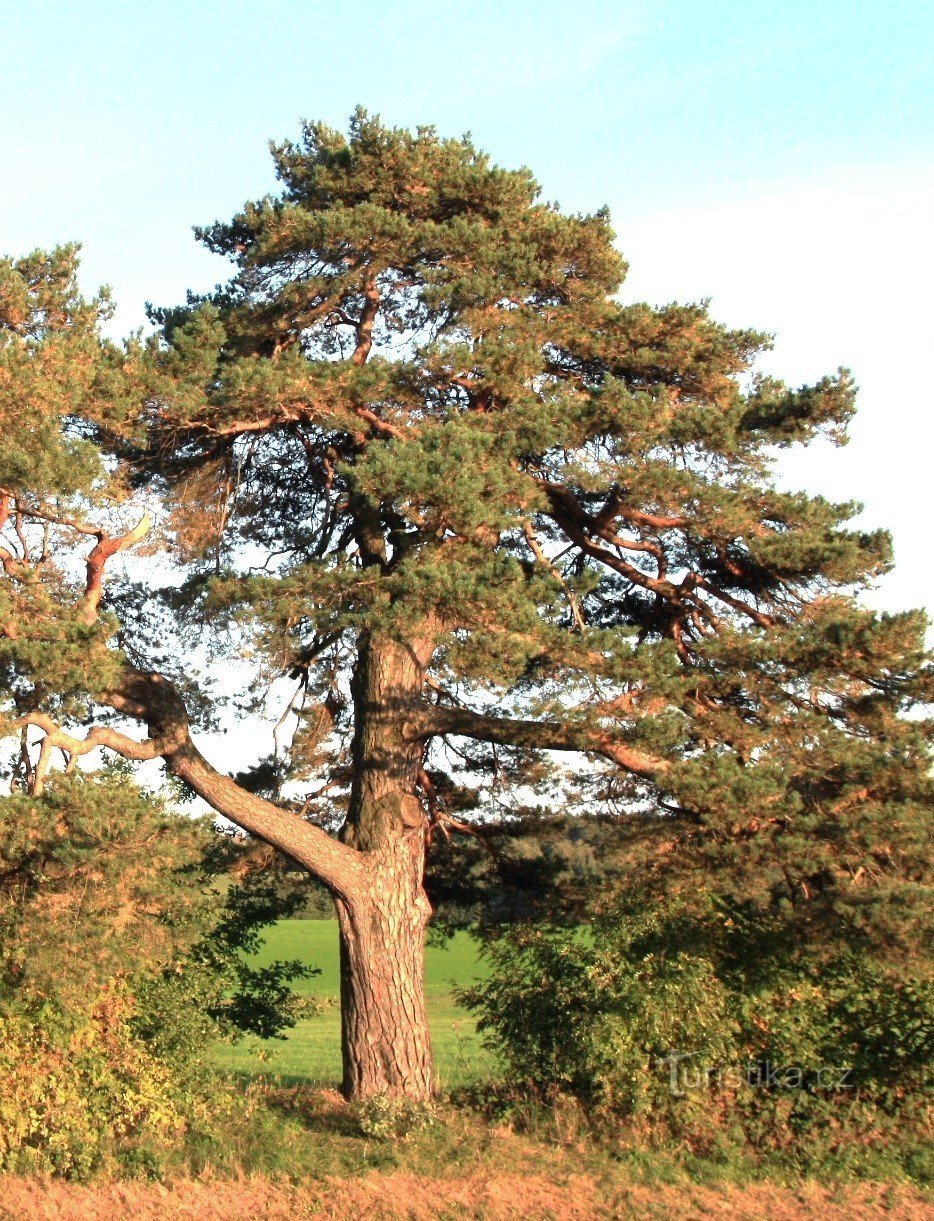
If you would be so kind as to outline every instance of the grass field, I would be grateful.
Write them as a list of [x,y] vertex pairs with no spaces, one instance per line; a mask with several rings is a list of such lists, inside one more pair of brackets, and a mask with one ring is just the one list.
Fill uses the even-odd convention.
[[[220,1066],[238,1075],[273,1077],[288,1085],[306,1084],[331,1085],[338,1083],[341,1075],[339,1010],[338,932],[336,920],[284,920],[269,930],[264,948],[254,959],[260,965],[276,959],[296,959],[319,969],[321,973],[294,985],[298,993],[315,998],[321,1011],[299,1022],[284,1041],[247,1040],[237,1045],[217,1048],[216,1057]],[[452,986],[465,985],[485,974],[485,965],[479,956],[477,943],[466,933],[458,933],[442,947],[428,947],[426,958],[426,988],[430,1026],[439,1088],[445,1089],[489,1078],[496,1069],[492,1055],[483,1048],[472,1017],[453,1002]]]

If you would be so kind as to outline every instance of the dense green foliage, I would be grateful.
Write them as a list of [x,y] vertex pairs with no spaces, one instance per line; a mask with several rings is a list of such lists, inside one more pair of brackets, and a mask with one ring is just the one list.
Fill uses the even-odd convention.
[[894,1166],[925,1178],[931,1172],[923,1157],[928,1127],[928,1075],[934,1052],[934,979],[925,960],[896,965],[851,948],[843,938],[831,945],[800,945],[790,953],[786,936],[716,903],[686,905],[630,894],[582,929],[546,924],[516,926],[487,941],[490,977],[462,994],[515,1084],[534,1087],[548,1098],[573,1093],[653,1142],[683,1141],[700,1154],[776,1156],[799,1171],[814,1172],[828,1156],[854,1171],[872,1175]]
[[289,983],[308,971],[298,963],[282,961],[251,968],[240,952],[256,948],[263,927],[288,910],[259,878],[230,885],[229,868],[239,855],[235,846],[202,822],[170,814],[126,776],[113,772],[58,780],[41,798],[19,793],[0,799],[0,1129],[0,1168],[82,1175],[109,1167],[159,1165],[169,1148],[236,1107],[215,1079],[208,1056],[215,1041],[251,1033],[266,1037],[282,1034],[299,1016]]

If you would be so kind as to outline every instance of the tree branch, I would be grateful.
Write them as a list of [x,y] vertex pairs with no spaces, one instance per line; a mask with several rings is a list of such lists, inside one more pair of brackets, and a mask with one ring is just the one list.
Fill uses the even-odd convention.
[[560,527],[569,539],[587,555],[609,566],[634,583],[663,597],[667,600],[676,603],[680,602],[678,590],[671,582],[652,577],[621,558],[594,543],[586,534],[584,523],[576,521],[573,512],[549,489],[551,504],[549,515]]
[[39,757],[34,770],[31,790],[34,796],[42,796],[51,758],[52,751],[57,748],[68,756],[67,772],[72,772],[77,759],[98,747],[106,747],[126,758],[141,761],[162,757],[171,751],[173,743],[170,739],[149,739],[139,742],[109,727],[96,725],[82,738],[78,738],[61,729],[47,714],[35,712],[23,716],[13,723],[15,727],[33,726],[43,731]]
[[538,562],[555,578],[564,593],[570,608],[574,622],[580,632],[586,632],[586,626],[577,597],[555,564],[548,560],[533,529],[531,522],[527,520],[523,523],[524,533],[529,546]]
[[619,741],[609,731],[555,722],[544,722],[484,715],[466,709],[435,705],[420,709],[416,722],[418,736],[426,737],[450,734],[522,748],[573,751],[601,755],[632,774],[648,779],[656,779],[669,769],[669,763]]
[[355,365],[363,365],[366,361],[372,347],[372,334],[380,303],[380,295],[376,283],[375,275],[369,275],[366,281],[364,289],[364,304],[359,321],[356,326],[357,343],[350,360]]
[[[615,570],[634,583],[654,593],[675,606],[682,606],[696,587],[701,588],[748,617],[759,626],[767,628],[775,625],[775,619],[738,598],[733,597],[705,578],[692,573],[679,586],[661,577],[652,577],[593,541],[587,534],[588,529],[612,544],[651,552],[659,561],[659,572],[664,570],[664,552],[654,544],[647,544],[621,538],[587,514],[568,490],[558,485],[545,484],[550,503],[549,515],[575,545],[585,554]],[[621,516],[628,516],[621,507],[615,507],[614,511]]]
[[[21,500],[17,499],[17,509],[23,516],[36,519],[50,524],[63,526],[92,537],[100,537],[100,530],[96,527],[87,525],[71,517],[55,515],[40,509],[23,505]],[[8,516],[8,510],[4,513],[4,502],[9,503],[10,493],[0,490],[0,529]]]
[[[321,880],[334,894],[350,899],[363,886],[366,870],[365,855],[331,837],[324,831],[300,818],[290,811],[247,791],[208,762],[191,739],[185,704],[172,684],[161,675],[139,671],[127,666],[120,686],[101,697],[113,709],[146,722],[155,748],[151,757],[163,756],[169,769],[219,813],[246,831],[285,853]],[[103,743],[123,753],[120,743]]]
[[97,618],[99,606],[103,590],[103,572],[108,559],[115,554],[128,548],[143,539],[151,528],[152,520],[148,513],[144,513],[137,525],[123,536],[111,538],[106,537],[102,532],[98,533],[98,542],[87,558],[87,571],[85,592],[80,604],[83,622],[93,624]]

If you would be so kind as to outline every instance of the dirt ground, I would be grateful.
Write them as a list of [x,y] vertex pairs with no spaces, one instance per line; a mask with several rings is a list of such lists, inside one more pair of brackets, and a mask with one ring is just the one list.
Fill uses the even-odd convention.
[[829,1187],[814,1184],[792,1187],[766,1183],[723,1187],[632,1184],[602,1193],[594,1179],[579,1175],[556,1185],[542,1176],[485,1175],[440,1179],[393,1173],[284,1186],[259,1177],[231,1180],[191,1180],[160,1184],[129,1182],[88,1186],[7,1177],[0,1179],[0,1217],[17,1221],[107,1221],[197,1218],[201,1221],[243,1221],[257,1219],[327,1218],[337,1221],[440,1221],[447,1218],[479,1218],[488,1221],[516,1218],[586,1221],[592,1218],[723,1218],[732,1221],[789,1221],[800,1218],[820,1218],[824,1221],[856,1221],[886,1218],[890,1221],[934,1221],[934,1208],[910,1187],[870,1184]]

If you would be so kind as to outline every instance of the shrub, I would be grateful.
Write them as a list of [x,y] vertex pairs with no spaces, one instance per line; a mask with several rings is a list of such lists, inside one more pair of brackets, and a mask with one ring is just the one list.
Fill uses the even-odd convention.
[[934,986],[928,978],[852,953],[777,956],[769,969],[759,962],[753,981],[736,968],[736,945],[732,944],[729,961],[715,953],[719,939],[676,903],[639,906],[629,901],[576,930],[552,925],[512,927],[487,940],[490,977],[460,997],[477,1015],[480,1028],[503,1062],[509,1082],[547,1094],[572,1093],[596,1110],[656,1139],[674,1137],[703,1154],[739,1146],[765,1156],[778,1155],[802,1170],[818,1170],[831,1151],[840,1167],[872,1174],[885,1158],[916,1172],[925,1116],[925,1069],[934,1051]]
[[119,1165],[141,1167],[157,1164],[186,1129],[191,1101],[178,1091],[170,1067],[134,1036],[128,1018],[132,1010],[131,1001],[116,990],[101,996],[91,1013],[76,1018],[51,1005],[32,1013],[11,1014],[0,1018],[0,1170],[13,1173],[45,1172],[80,1178]]
[[260,929],[288,910],[255,879],[229,886],[230,846],[203,821],[174,815],[117,769],[89,776],[58,777],[41,798],[19,793],[0,799],[0,1171],[39,1171],[78,1177],[116,1168],[154,1172],[165,1163],[173,1144],[211,1125],[211,1117],[231,1111],[232,1098],[211,1069],[208,1054],[214,1043],[246,1032],[273,1037],[295,1021],[296,1003],[288,984],[306,969],[295,963],[277,963],[259,970],[248,967],[238,951],[257,947]]
[[726,992],[706,960],[657,952],[635,957],[624,955],[641,928],[620,925],[610,937],[602,925],[586,931],[546,926],[516,927],[487,942],[486,953],[492,968],[489,980],[462,994],[462,1000],[479,1014],[478,1024],[505,1064],[512,1080],[530,1083],[543,1092],[570,1091],[621,1112],[638,1115],[657,1106],[666,1097],[667,1081],[663,1067],[672,1050],[689,1047],[713,1061],[723,1057],[731,1045],[732,1028]]

